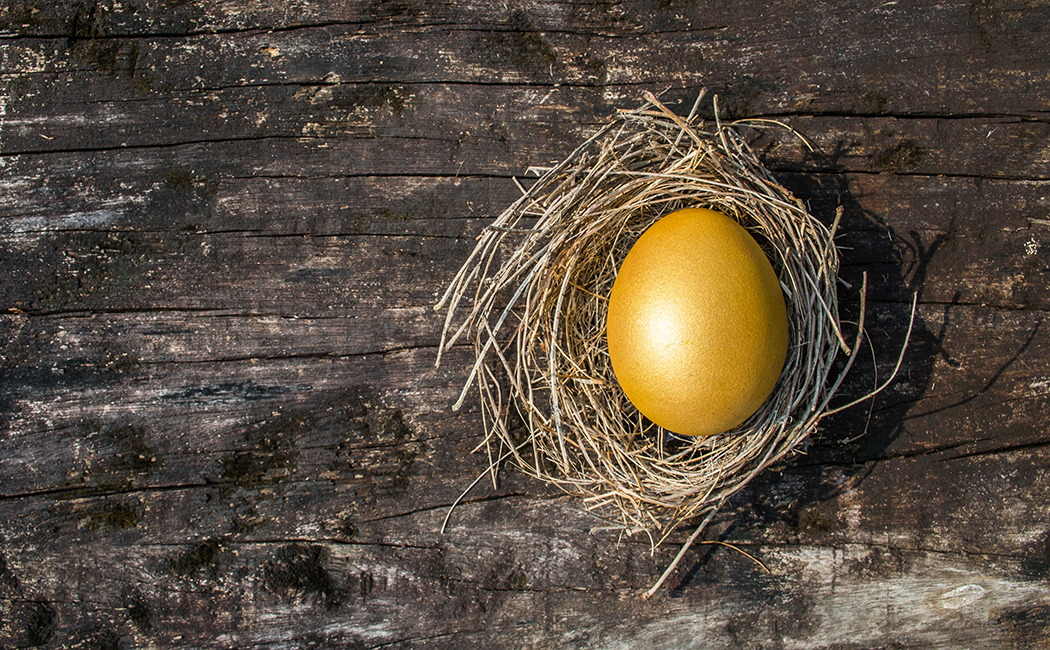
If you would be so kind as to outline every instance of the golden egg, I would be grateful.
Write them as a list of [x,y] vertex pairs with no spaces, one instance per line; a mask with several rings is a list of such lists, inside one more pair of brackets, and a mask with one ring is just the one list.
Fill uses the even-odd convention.
[[708,209],[683,209],[659,219],[636,241],[621,265],[609,299],[607,321],[608,348],[614,372],[627,397],[644,416],[668,430],[684,435],[703,436],[724,432],[742,423],[762,405],[773,389],[784,366],[788,343],[788,320],[783,294],[775,272],[758,243],[740,224],[725,215]]

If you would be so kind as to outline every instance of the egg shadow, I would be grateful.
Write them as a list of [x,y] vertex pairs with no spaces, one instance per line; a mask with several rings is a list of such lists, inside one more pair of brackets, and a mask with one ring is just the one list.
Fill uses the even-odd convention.
[[[806,204],[813,217],[830,226],[840,206],[843,212],[836,240],[840,253],[839,313],[847,340],[852,343],[861,311],[861,289],[866,275],[864,343],[829,407],[833,408],[860,400],[858,404],[825,418],[802,447],[803,454],[795,455],[766,469],[727,502],[700,541],[715,542],[693,551],[670,584],[669,597],[680,597],[691,584],[708,580],[749,581],[756,567],[744,558],[733,570],[718,566],[726,557],[717,543],[732,539],[747,539],[749,530],[771,531],[776,537],[803,538],[828,533],[835,524],[833,507],[822,505],[864,480],[878,460],[888,457],[892,444],[904,433],[909,411],[928,391],[935,364],[939,358],[955,363],[941,345],[951,324],[950,303],[935,331],[929,328],[919,309],[911,319],[913,296],[920,302],[928,266],[948,236],[923,237],[919,232],[898,232],[878,214],[865,209],[852,191],[848,173],[809,173],[795,169],[776,170],[776,161],[767,161],[778,181]],[[891,375],[900,357],[900,369],[889,389],[862,400]],[[835,154],[817,154],[822,169],[841,169]],[[691,531],[687,524],[669,542],[668,558]],[[840,353],[831,379],[844,367],[846,356]],[[835,466],[835,481],[826,481],[825,468]],[[729,569],[733,576],[717,576]]]

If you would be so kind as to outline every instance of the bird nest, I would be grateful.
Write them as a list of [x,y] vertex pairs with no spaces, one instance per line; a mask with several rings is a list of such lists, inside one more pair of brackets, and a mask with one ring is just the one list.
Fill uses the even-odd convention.
[[[476,246],[436,307],[448,310],[438,354],[466,338],[474,346],[474,360],[456,410],[476,385],[485,429],[484,443],[493,475],[505,462],[581,497],[588,510],[628,533],[646,531],[656,547],[676,526],[688,520],[703,519],[682,553],[725,500],[764,468],[796,449],[829,411],[829,401],[856,355],[863,315],[853,345],[847,344],[839,319],[836,289],[839,258],[832,239],[839,216],[830,228],[818,221],[764,168],[736,128],[717,119],[705,121],[697,117],[702,92],[687,117],[680,117],[649,93],[639,109],[622,111],[556,167],[531,171],[542,175],[478,237]],[[612,371],[605,335],[606,304],[620,264],[638,237],[655,221],[674,210],[707,207],[736,219],[760,242],[779,277],[788,312],[790,336],[787,360],[773,392],[755,414],[733,430],[707,437],[680,437],[649,422],[626,398]],[[849,359],[833,381],[829,376],[840,351]],[[749,127],[771,127],[769,121],[751,120]]]

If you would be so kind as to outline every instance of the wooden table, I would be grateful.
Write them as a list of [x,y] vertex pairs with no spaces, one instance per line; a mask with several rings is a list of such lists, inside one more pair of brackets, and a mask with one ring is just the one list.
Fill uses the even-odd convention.
[[[0,11],[0,642],[3,648],[257,647],[264,648],[1041,648],[1050,640],[1050,322],[1050,6],[1043,1],[775,3],[645,0],[466,3],[457,0],[232,2],[112,0],[41,2],[10,0]],[[826,423],[805,452],[769,470],[726,505],[704,540],[733,544],[769,568],[721,544],[695,545],[664,590],[641,600],[690,531],[686,529],[652,552],[648,538],[598,531],[578,500],[510,470],[473,490],[439,531],[452,503],[486,466],[476,397],[453,413],[470,356],[462,346],[434,368],[442,316],[431,308],[486,223],[519,194],[511,178],[561,159],[619,109],[636,107],[647,89],[684,113],[702,86],[718,94],[723,117],[781,120],[809,138],[813,152],[785,131],[744,130],[769,168],[826,223],[842,204],[843,311],[855,315],[861,273],[870,276],[868,332],[881,379],[895,363],[913,293],[920,297],[915,331],[897,381],[877,397]],[[872,354],[865,350],[840,399],[862,395],[874,382]]]

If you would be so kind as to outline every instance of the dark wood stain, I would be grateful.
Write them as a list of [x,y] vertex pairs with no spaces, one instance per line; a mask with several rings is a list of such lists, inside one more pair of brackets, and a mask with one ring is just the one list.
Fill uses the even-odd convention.
[[334,609],[342,603],[344,595],[334,582],[333,578],[324,565],[327,553],[324,547],[317,545],[292,544],[279,548],[263,570],[263,583],[267,589],[286,599],[293,599],[305,596],[315,597],[326,609]]

